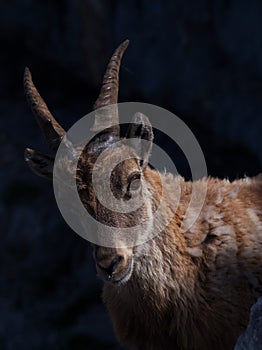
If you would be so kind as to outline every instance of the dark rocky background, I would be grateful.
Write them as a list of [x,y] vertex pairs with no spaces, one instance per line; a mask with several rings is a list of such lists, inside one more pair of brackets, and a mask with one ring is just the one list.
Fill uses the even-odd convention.
[[[123,62],[121,76],[120,101],[135,101],[152,103],[171,110],[186,122],[198,139],[205,155],[209,174],[232,179],[246,175],[251,176],[261,172],[262,156],[261,142],[262,128],[262,40],[262,2],[258,0],[250,2],[242,0],[175,0],[171,1],[69,0],[0,0],[0,115],[1,119],[0,138],[0,209],[1,231],[0,258],[0,350],[27,349],[118,349],[108,316],[100,300],[101,283],[97,279],[89,245],[69,229],[62,219],[54,199],[52,185],[31,174],[23,159],[23,149],[28,146],[45,152],[46,148],[34,119],[25,102],[22,86],[23,69],[27,65],[31,68],[36,85],[52,111],[65,128],[69,128],[78,118],[90,111],[97,95],[107,61],[113,50],[122,40],[129,38],[131,42]],[[165,148],[169,146],[163,138],[159,140]],[[183,165],[177,164],[183,175]]]
[[249,323],[247,328],[245,332],[239,337],[235,347],[234,350],[262,350],[262,298],[259,298],[255,305],[252,306],[251,310]]

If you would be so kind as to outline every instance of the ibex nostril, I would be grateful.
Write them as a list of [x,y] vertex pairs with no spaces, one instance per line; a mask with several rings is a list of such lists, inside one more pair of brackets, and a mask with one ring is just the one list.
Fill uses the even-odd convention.
[[101,265],[100,263],[97,264],[100,269],[106,272],[109,278],[111,278],[112,275],[115,271],[120,262],[121,261],[123,260],[123,256],[119,255],[116,255],[109,265],[109,266],[106,267]]

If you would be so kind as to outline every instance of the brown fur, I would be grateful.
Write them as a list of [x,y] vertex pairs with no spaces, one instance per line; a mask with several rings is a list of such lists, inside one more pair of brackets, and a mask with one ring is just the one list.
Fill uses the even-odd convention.
[[[248,324],[250,308],[262,293],[262,175],[249,179],[237,180],[233,182],[211,178],[203,179],[195,183],[187,182],[180,176],[174,177],[170,174],[161,174],[147,167],[142,171],[137,158],[122,161],[114,170],[111,177],[111,187],[115,196],[125,201],[129,175],[140,170],[142,178],[141,194],[145,200],[143,207],[136,211],[126,214],[113,212],[103,206],[97,199],[92,186],[92,168],[100,151],[92,153],[84,152],[79,161],[77,175],[79,194],[86,208],[98,221],[113,227],[128,227],[150,219],[158,207],[162,196],[164,205],[160,215],[173,217],[171,221],[160,234],[144,243],[133,247],[111,248],[95,245],[94,253],[98,274],[105,282],[103,290],[103,299],[109,311],[117,337],[121,343],[131,349],[166,350],[172,349],[189,350],[231,350],[239,336]],[[193,185],[198,187],[199,192],[207,184],[207,194],[200,214],[192,227],[184,233],[182,224],[192,213],[187,211],[191,197]],[[122,148],[112,148],[108,157],[104,159],[101,173],[106,172],[110,164],[120,157]],[[122,256],[110,279],[106,270],[116,256]],[[154,232],[159,222],[153,220],[150,230],[144,229],[137,235],[144,235]],[[178,208],[174,207],[175,199],[179,196],[178,189],[181,191]],[[168,190],[163,193],[163,183]],[[123,282],[115,283],[123,277]]]
[[[262,292],[262,176],[256,178],[236,181],[232,183],[210,178],[200,181],[200,184],[208,181],[208,191],[204,207],[197,221],[188,233],[181,233],[180,228],[182,218],[187,206],[191,183],[184,182],[182,178],[174,178],[173,181],[181,181],[183,192],[178,210],[173,220],[161,235],[134,250],[135,262],[132,276],[126,284],[118,286],[106,283],[104,287],[103,298],[109,310],[117,336],[123,344],[135,349],[232,349],[238,337],[247,325],[250,308]],[[156,196],[160,188],[159,180],[154,171],[147,169],[146,176]],[[195,256],[190,254],[192,247],[201,249],[202,256]],[[175,193],[170,192],[170,197],[165,199],[167,211],[172,204],[172,197]],[[171,182],[170,175],[163,175],[162,180]]]

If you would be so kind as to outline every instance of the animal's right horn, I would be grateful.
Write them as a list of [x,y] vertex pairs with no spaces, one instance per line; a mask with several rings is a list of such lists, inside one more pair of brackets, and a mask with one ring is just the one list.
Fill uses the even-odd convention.
[[94,109],[99,111],[96,111],[94,124],[91,130],[95,132],[110,128],[110,134],[114,134],[114,135],[119,137],[119,121],[117,104],[118,100],[119,75],[119,71],[122,57],[129,43],[129,40],[126,40],[118,46],[111,58],[109,62],[104,76],[102,85],[100,93],[98,98],[94,106]]
[[57,150],[62,139],[66,132],[59,124],[52,115],[44,101],[38,92],[32,80],[32,77],[29,69],[26,66],[24,74],[24,89],[27,100],[30,107],[45,137],[48,144],[49,148],[53,150]]

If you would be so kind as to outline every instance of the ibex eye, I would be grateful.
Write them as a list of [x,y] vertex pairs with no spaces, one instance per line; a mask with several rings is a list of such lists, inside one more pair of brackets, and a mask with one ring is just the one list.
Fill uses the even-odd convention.
[[127,187],[128,192],[132,192],[136,191],[140,188],[141,184],[141,174],[139,173],[135,173],[130,176],[128,184],[128,189]]

